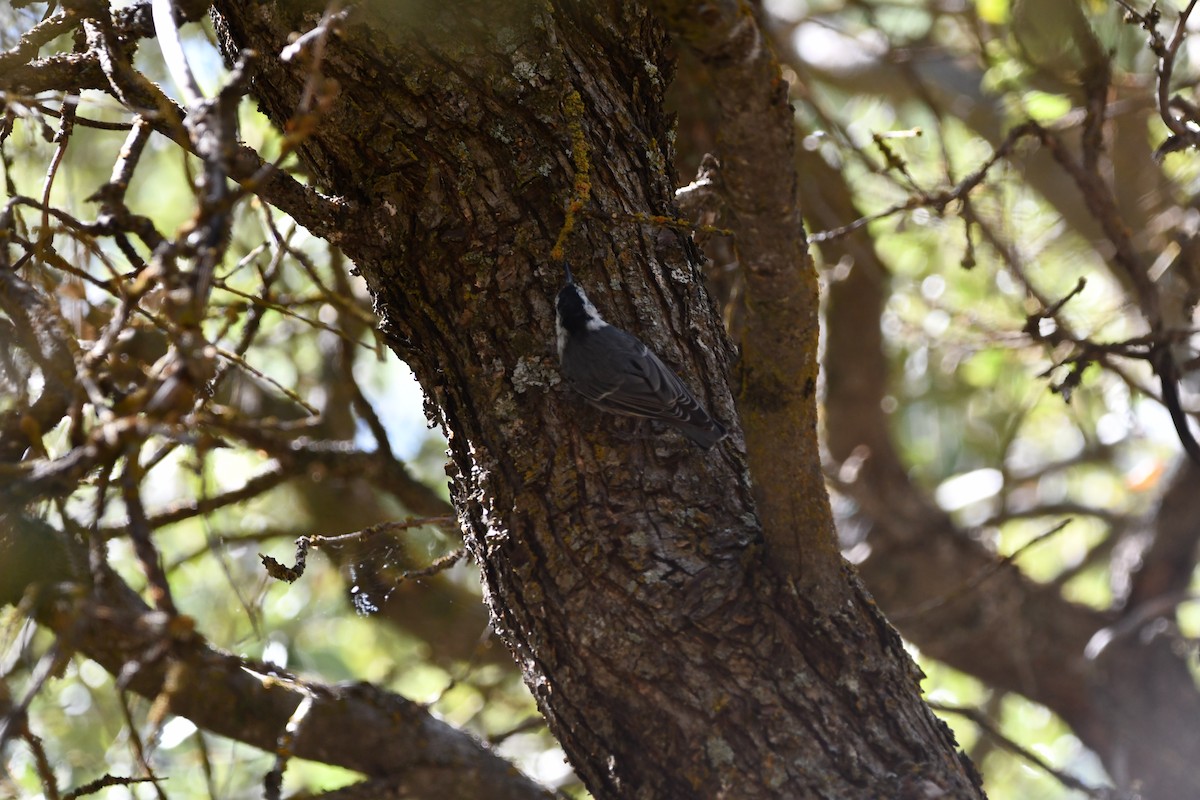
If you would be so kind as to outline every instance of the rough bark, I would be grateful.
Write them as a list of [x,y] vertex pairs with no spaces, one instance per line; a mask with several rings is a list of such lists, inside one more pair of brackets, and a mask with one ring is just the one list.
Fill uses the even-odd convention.
[[[630,213],[671,213],[670,122],[660,106],[669,69],[662,30],[643,8],[629,3],[578,6],[377,4],[345,24],[324,71],[341,85],[341,95],[303,152],[317,182],[363,212],[338,241],[368,281],[393,346],[419,378],[450,440],[452,491],[468,545],[479,562],[492,616],[574,766],[596,797],[802,797],[980,795],[976,780],[955,752],[951,735],[919,701],[916,670],[853,576],[822,560],[820,579],[846,601],[833,607],[803,593],[769,562],[797,557],[764,547],[728,382],[732,353],[679,235],[629,220]],[[562,277],[549,255],[567,209],[586,184],[590,193],[565,247],[580,279],[606,316],[650,342],[734,431],[730,442],[704,456],[673,434],[641,429],[592,411],[561,386],[553,359],[553,297]],[[216,3],[224,45],[258,49],[252,85],[267,114],[281,123],[294,111],[306,76],[274,57],[306,19],[297,3]],[[828,535],[826,516],[795,517],[809,535]],[[822,488],[803,481],[787,488],[815,506]]]
[[744,427],[757,504],[768,546],[808,592],[819,592],[834,604],[840,600],[838,587],[822,585],[821,576],[834,574],[840,561],[830,508],[826,499],[816,427],[817,346],[819,301],[816,272],[807,250],[794,170],[778,170],[779,163],[791,163],[795,152],[793,112],[778,63],[754,16],[739,2],[709,3],[701,14],[689,3],[659,2],[656,6],[674,34],[693,49],[710,75],[717,108],[723,194],[736,231],[735,250],[745,283],[745,311],[740,334],[738,408]]

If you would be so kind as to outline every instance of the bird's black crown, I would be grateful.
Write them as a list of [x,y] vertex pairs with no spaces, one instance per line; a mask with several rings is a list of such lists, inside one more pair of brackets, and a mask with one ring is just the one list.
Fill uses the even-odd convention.
[[563,327],[570,333],[574,334],[584,332],[592,316],[588,308],[588,304],[581,290],[573,283],[569,283],[560,290],[557,298],[556,305],[559,318]]

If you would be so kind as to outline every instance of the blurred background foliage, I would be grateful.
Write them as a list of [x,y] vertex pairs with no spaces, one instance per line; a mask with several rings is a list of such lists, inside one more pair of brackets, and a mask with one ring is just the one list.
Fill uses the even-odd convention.
[[[1038,4],[995,0],[857,0],[826,2],[771,0],[763,8],[795,101],[800,144],[840,172],[869,224],[866,231],[886,269],[887,299],[881,319],[890,376],[883,409],[909,476],[965,531],[1039,582],[1058,584],[1067,598],[1102,609],[1120,605],[1168,479],[1180,468],[1180,444],[1144,361],[1116,358],[1087,367],[1071,386],[1070,346],[1030,336],[1027,322],[1086,281],[1059,316],[1080,338],[1105,343],[1140,335],[1146,326],[1075,197],[1048,197],[1045,183],[1067,180],[1026,171],[1019,160],[997,163],[966,204],[921,202],[894,214],[888,210],[954,185],[987,162],[1009,127],[1030,118],[1061,131],[1080,126],[1079,83],[1092,41],[1113,57],[1112,115],[1122,125],[1111,154],[1118,179],[1153,164],[1154,176],[1120,189],[1140,248],[1172,258],[1173,232],[1196,230],[1200,162],[1189,152],[1148,160],[1168,132],[1153,112],[1155,59],[1142,32],[1111,2]],[[453,518],[314,552],[301,579],[289,585],[266,575],[259,552],[292,564],[294,538],[348,534],[389,519],[434,516],[405,505],[376,481],[325,474],[319,466],[290,474],[253,496],[156,527],[155,535],[179,609],[219,648],[329,682],[369,681],[428,705],[436,714],[491,741],[532,776],[581,796],[506,653],[489,639],[473,566],[460,562],[434,575],[401,579],[397,571],[418,570],[457,550]],[[366,453],[385,447],[444,504],[443,441],[425,420],[420,389],[374,331],[370,297],[332,247],[252,197],[237,206],[232,238],[202,327],[208,342],[237,353],[250,324],[254,335],[215,402],[237,419],[292,437],[349,443]],[[115,691],[114,679],[94,662],[76,656],[42,686],[38,678],[54,640],[15,606],[0,612],[0,690],[10,702],[30,696],[29,720],[64,791],[109,775],[142,775],[125,703],[168,797],[256,797],[274,758],[172,718],[150,722],[150,703]],[[1064,775],[1094,787],[1108,783],[1102,764],[1054,713],[931,660],[913,649],[928,677],[924,689],[982,772],[990,797],[1002,800],[1085,796]],[[254,438],[214,424],[187,437],[147,436],[141,452],[162,454],[141,485],[150,517],[232,494],[272,469],[278,456]],[[77,96],[8,97],[2,198],[42,197],[64,102],[94,122],[128,127],[128,114],[103,93],[87,91]],[[26,267],[26,276],[54,299],[83,347],[114,313],[113,297],[95,284],[129,268],[117,246],[52,227],[55,250],[74,270],[44,260]],[[194,218],[197,160],[154,133],[127,192],[127,205],[169,235]],[[48,203],[81,220],[95,215],[91,193],[106,181],[128,131],[78,125],[53,180]],[[676,95],[680,181],[685,184],[713,140],[698,77]],[[3,751],[0,796],[45,796],[32,751],[18,742]],[[117,534],[127,510],[113,500],[100,520],[111,565],[136,589],[147,583],[130,544]],[[226,76],[206,24],[185,28],[189,58],[210,93]],[[153,325],[135,319],[140,335],[122,365],[131,391],[165,349]],[[355,774],[308,761],[289,765],[285,788],[315,791],[351,783]],[[44,503],[45,519],[66,529],[90,520],[97,487],[85,481],[66,501]],[[240,110],[241,138],[269,160],[281,151],[280,135],[245,101]],[[736,268],[726,241],[706,239],[715,292],[736,307]],[[0,7],[0,48],[8,49],[46,13],[46,4]],[[849,558],[863,557],[857,505],[832,482]],[[827,260],[826,245],[840,236],[810,221],[818,270],[828,285],[844,279],[850,264]],[[1194,668],[1200,612],[1185,602],[1170,621]],[[11,411],[39,391],[39,372],[29,370],[26,384],[4,383],[0,411]],[[67,418],[42,438],[50,457],[69,451],[74,422]],[[170,92],[155,47],[144,44],[135,64]],[[1195,38],[1186,40],[1176,69],[1181,82],[1193,80]],[[153,797],[148,785],[97,790],[104,798]],[[29,235],[45,235],[37,210],[19,210]],[[42,53],[70,52],[69,35],[42,47]]]
[[[1028,321],[1086,281],[1086,287],[1063,305],[1061,317],[1079,337],[1095,342],[1122,341],[1145,333],[1146,325],[1121,278],[1111,272],[1111,251],[1090,227],[1077,225],[1083,196],[1047,197],[1045,181],[1069,186],[1066,174],[1037,175],[1019,162],[998,164],[965,204],[922,203],[914,211],[886,214],[897,206],[956,184],[986,163],[1009,128],[1031,118],[1068,135],[1081,127],[1080,82],[1088,61],[1077,42],[1095,43],[1112,58],[1108,170],[1131,225],[1138,248],[1157,255],[1159,275],[1179,250],[1178,240],[1196,230],[1196,160],[1192,154],[1147,158],[1169,133],[1153,113],[1155,61],[1145,35],[1117,3],[927,2],[798,2],[767,1],[806,147],[841,172],[864,216],[888,215],[869,224],[870,239],[886,268],[887,299],[881,321],[891,375],[883,405],[908,473],[968,535],[1004,556],[1019,554],[1014,564],[1036,581],[1060,586],[1064,597],[1100,609],[1121,608],[1166,486],[1181,466],[1180,443],[1147,364],[1122,358],[1084,368],[1077,387],[1063,389],[1070,348],[1034,340],[1025,330]],[[982,772],[992,798],[1053,798],[1085,795],[1005,745],[993,731],[1092,788],[1106,785],[1104,767],[1060,719],[1040,705],[993,689],[916,653],[928,677],[923,688]],[[1196,607],[1185,603],[1169,623],[1195,670]],[[1198,39],[1186,39],[1176,66],[1177,88],[1193,87]],[[816,227],[814,254],[826,282],[842,280],[849,265],[825,260],[824,231]],[[850,558],[869,543],[855,541],[853,500],[838,496]],[[1168,34],[1183,5],[1160,4]],[[1122,178],[1148,167],[1154,179],[1124,186]],[[944,708],[978,708],[987,726],[970,717]]]

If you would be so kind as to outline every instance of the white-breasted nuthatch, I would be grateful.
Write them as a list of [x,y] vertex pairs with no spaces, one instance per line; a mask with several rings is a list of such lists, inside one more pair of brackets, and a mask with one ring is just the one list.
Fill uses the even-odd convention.
[[727,435],[724,427],[706,412],[678,376],[635,336],[605,322],[582,288],[574,282],[569,266],[564,262],[567,283],[559,292],[556,303],[557,346],[561,370],[571,387],[597,407],[608,412],[662,421],[672,425],[698,446],[708,449]]

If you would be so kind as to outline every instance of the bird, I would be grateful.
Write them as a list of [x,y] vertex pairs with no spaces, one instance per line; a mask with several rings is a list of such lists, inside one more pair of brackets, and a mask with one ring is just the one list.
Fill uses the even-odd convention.
[[646,345],[635,336],[605,321],[580,285],[575,282],[568,263],[564,262],[566,281],[556,298],[557,348],[561,372],[571,387],[592,404],[606,412],[661,421],[673,426],[699,447],[708,450],[727,435],[725,428],[706,411],[679,377]]

